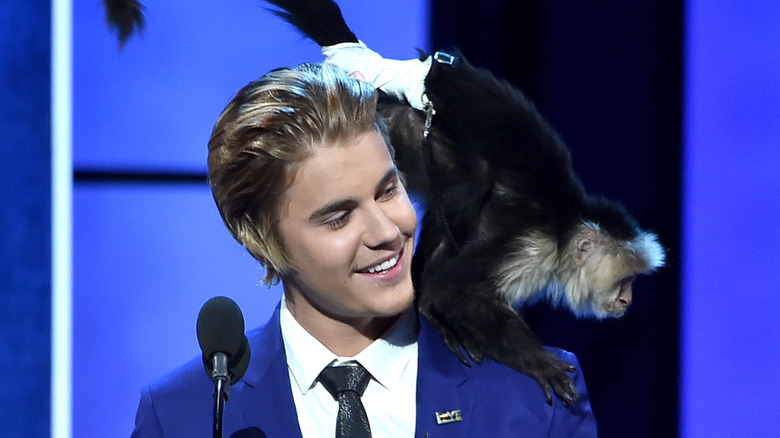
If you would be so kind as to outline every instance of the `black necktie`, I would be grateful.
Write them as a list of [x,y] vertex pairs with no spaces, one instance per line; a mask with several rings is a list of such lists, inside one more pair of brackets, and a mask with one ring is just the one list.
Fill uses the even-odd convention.
[[370,438],[371,434],[368,419],[363,405],[360,398],[365,390],[371,377],[369,373],[357,362],[350,362],[342,366],[328,366],[319,375],[318,379],[339,404],[339,408],[336,427],[336,438]]

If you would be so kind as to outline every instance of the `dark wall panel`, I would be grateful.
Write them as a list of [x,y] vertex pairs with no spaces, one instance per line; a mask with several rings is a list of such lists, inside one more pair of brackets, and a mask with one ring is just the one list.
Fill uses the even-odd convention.
[[528,321],[546,343],[570,349],[578,355],[589,386],[602,437],[676,437],[678,388],[680,185],[681,177],[682,3],[673,1],[599,2],[487,0],[478,2],[434,0],[432,10],[434,47],[459,47],[473,63],[485,67],[523,89],[560,133],[572,151],[574,167],[588,191],[623,201],[644,228],[656,231],[668,252],[668,264],[659,273],[636,280],[633,306],[623,319],[602,321],[577,320],[567,312],[551,309],[543,303],[526,311]]

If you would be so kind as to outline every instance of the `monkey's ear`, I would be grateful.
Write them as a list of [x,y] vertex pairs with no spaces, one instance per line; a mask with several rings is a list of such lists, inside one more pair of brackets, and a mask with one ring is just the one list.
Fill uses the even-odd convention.
[[575,262],[578,266],[582,266],[587,262],[589,258],[595,251],[598,245],[598,237],[595,231],[591,229],[584,229],[575,236],[573,240],[573,247],[574,251],[573,258]]

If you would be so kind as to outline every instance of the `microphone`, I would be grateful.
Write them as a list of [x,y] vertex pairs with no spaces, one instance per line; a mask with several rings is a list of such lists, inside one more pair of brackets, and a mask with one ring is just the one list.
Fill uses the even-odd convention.
[[243,376],[247,369],[250,357],[250,348],[244,332],[244,321],[242,313],[237,304],[229,298],[221,296],[208,300],[201,309],[197,321],[197,331],[198,341],[203,353],[204,368],[214,383],[214,403],[213,438],[222,438],[222,429],[224,406],[229,397],[230,385],[238,381]]
[[197,325],[197,331],[198,341],[202,351],[205,370],[212,380],[226,379],[232,383],[237,382],[245,373],[249,364],[250,352],[248,341],[244,333],[244,320],[241,310],[235,302],[228,297],[220,296],[209,299],[203,306],[198,316]]

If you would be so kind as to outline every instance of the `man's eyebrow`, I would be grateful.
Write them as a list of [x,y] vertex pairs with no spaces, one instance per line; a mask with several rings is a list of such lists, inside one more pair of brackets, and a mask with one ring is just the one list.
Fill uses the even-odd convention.
[[[311,214],[309,218],[309,222],[314,223],[318,223],[322,221],[324,217],[336,212],[355,208],[358,204],[358,200],[351,198],[345,198],[331,202],[320,208]],[[394,166],[389,169],[375,187],[375,192],[379,192],[381,190],[393,179],[397,178],[398,172],[397,168]]]

